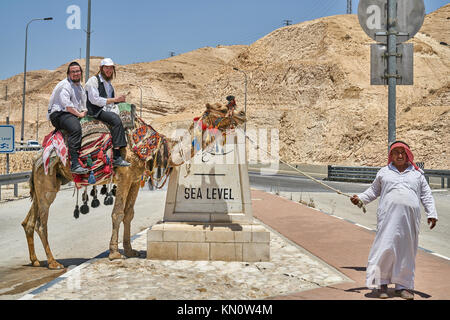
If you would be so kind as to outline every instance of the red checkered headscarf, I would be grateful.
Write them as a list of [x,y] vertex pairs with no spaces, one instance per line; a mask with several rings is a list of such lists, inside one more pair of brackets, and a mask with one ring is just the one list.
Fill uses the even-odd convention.
[[414,163],[414,157],[408,145],[407,145],[403,142],[399,141],[395,141],[391,146],[389,152],[388,160],[388,164],[392,162],[392,150],[398,147],[402,147],[405,151],[407,156],[407,161],[409,161],[413,166],[416,170],[421,171],[418,166]]

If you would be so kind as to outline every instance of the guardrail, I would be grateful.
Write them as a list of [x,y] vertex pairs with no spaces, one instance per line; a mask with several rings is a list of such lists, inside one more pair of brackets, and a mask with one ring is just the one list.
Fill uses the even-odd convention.
[[16,153],[18,151],[39,151],[43,149],[42,147],[37,147],[21,146],[16,146],[15,149]]
[[[378,171],[381,167],[356,167],[338,166],[328,165],[328,174],[326,179],[330,181],[339,181],[356,182],[360,182],[371,183],[375,178]],[[445,188],[445,180],[447,180],[447,188],[450,188],[450,170],[444,170],[424,169],[425,177],[428,183],[430,183],[430,177],[439,177],[441,180],[441,188]]]
[[31,176],[31,171],[26,172],[16,173],[0,175],[0,201],[1,199],[1,186],[4,185],[9,185],[14,184],[14,196],[18,198],[18,183],[27,182]]

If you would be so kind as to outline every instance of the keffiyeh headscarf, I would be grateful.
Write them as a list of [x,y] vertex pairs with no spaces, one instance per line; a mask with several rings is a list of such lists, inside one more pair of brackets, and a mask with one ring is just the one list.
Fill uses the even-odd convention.
[[395,141],[391,146],[389,152],[388,160],[388,164],[392,162],[392,150],[398,147],[402,147],[405,151],[407,156],[407,161],[409,161],[414,168],[419,171],[423,171],[414,163],[414,157],[409,147],[406,143],[399,141]]

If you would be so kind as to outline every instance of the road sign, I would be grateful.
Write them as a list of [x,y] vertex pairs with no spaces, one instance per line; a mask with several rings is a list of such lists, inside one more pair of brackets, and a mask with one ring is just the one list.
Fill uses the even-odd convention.
[[0,125],[0,153],[14,153],[15,151],[15,146],[14,142],[15,138],[15,130],[14,126],[10,125]]
[[[360,0],[358,8],[358,18],[361,26],[368,36],[378,42],[387,43],[388,19],[388,12],[387,8],[388,0]],[[398,33],[397,38],[397,43],[402,43],[413,37],[420,29],[424,21],[425,15],[424,0],[397,0],[397,23],[395,27]]]
[[[388,70],[387,45],[383,44],[371,44],[371,85],[388,85]],[[397,45],[397,85],[413,85],[413,44],[409,43],[405,44],[401,44]]]

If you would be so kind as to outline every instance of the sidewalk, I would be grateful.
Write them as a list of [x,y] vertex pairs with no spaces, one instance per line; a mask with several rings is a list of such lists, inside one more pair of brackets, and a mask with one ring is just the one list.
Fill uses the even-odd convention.
[[[365,287],[365,272],[368,256],[374,237],[375,233],[343,220],[337,219],[329,215],[294,202],[262,191],[252,190],[253,208],[254,216],[270,227],[344,274],[355,282],[349,282],[276,297],[275,299],[337,300],[354,300],[375,298],[370,290]],[[450,263],[446,260],[427,253],[422,250],[418,250],[416,261],[415,290],[415,300],[426,299],[450,300]],[[394,296],[394,290],[389,288],[390,299],[401,299]]]

